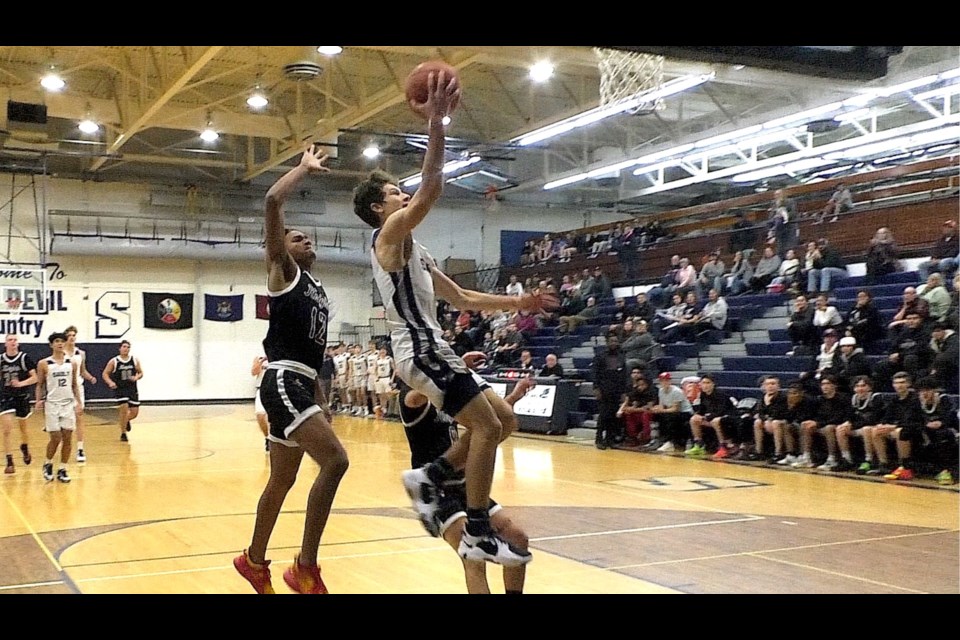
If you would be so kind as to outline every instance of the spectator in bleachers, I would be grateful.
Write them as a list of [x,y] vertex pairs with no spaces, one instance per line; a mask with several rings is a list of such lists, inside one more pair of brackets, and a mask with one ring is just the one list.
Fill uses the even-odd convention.
[[466,329],[459,324],[454,327],[453,334],[453,339],[449,343],[456,354],[462,356],[466,353],[476,350],[476,345]]
[[551,234],[547,233],[540,242],[536,244],[537,259],[539,263],[546,263],[553,255],[553,240]]
[[781,263],[781,258],[777,255],[772,247],[768,246],[763,249],[763,256],[759,261],[754,270],[754,274],[748,282],[748,286],[751,292],[758,293],[764,292],[766,288],[777,274]]
[[[841,456],[850,469],[856,466],[856,474],[864,475],[876,467],[876,454],[873,447],[873,428],[880,420],[885,410],[885,404],[881,395],[873,390],[873,382],[869,376],[860,376],[854,380],[851,402],[852,414],[846,422],[837,425],[836,434],[838,447]],[[850,444],[850,437],[862,439],[864,450],[864,459],[857,467]]]
[[669,300],[676,288],[677,280],[677,275],[679,271],[681,258],[676,254],[671,257],[669,268],[661,278],[660,283],[649,290],[648,295],[650,301],[655,307],[659,308],[665,305],[665,301]]
[[844,322],[844,326],[846,334],[856,339],[857,344],[866,350],[883,338],[884,331],[880,314],[873,301],[872,296],[868,289],[858,291],[856,303],[848,312]]
[[929,375],[938,381],[942,389],[949,393],[955,394],[960,393],[960,385],[957,380],[960,375],[960,337],[946,322],[942,321],[933,324],[929,346],[932,354],[932,362],[930,368]]
[[957,471],[958,451],[957,446],[959,430],[957,409],[948,397],[940,393],[941,388],[937,378],[928,377],[920,380],[916,383],[924,425],[921,435],[916,444],[919,448],[918,457],[932,465],[934,469],[940,470],[936,477],[940,485],[952,485]]
[[594,259],[603,253],[609,250],[610,242],[610,237],[612,233],[611,228],[596,230],[592,235],[592,243],[590,249],[590,254],[586,259]]
[[728,242],[728,248],[731,253],[735,254],[739,252],[752,252],[755,248],[757,236],[757,226],[751,221],[747,219],[742,211],[738,211],[735,215],[736,219],[732,227]]
[[944,280],[949,280],[952,274],[957,271],[960,260],[957,255],[960,251],[957,234],[957,221],[952,219],[944,222],[942,226],[942,235],[937,241],[931,253],[930,259],[919,264],[918,269],[921,279],[925,281],[931,272],[939,272],[944,274]]
[[627,392],[621,405],[617,412],[617,417],[624,421],[626,437],[623,444],[628,447],[635,447],[650,442],[652,414],[650,410],[658,401],[657,392],[651,388],[649,379],[640,367],[633,367],[631,371],[631,387]]
[[647,295],[644,291],[636,295],[632,303],[627,305],[626,313],[630,317],[634,318],[635,322],[638,318],[649,322],[653,319],[655,312],[654,308],[647,299]]
[[557,330],[558,334],[567,334],[573,332],[579,326],[597,318],[599,310],[596,304],[596,298],[591,295],[586,300],[586,306],[577,313],[573,315],[562,315],[558,318],[559,322]]
[[[817,260],[822,257],[816,241],[809,241],[806,245],[806,250],[801,260],[800,273],[801,279],[807,281],[809,290],[810,273],[815,267]],[[816,291],[815,287],[811,293]]]
[[841,255],[829,242],[826,238],[819,238],[816,244],[816,251],[813,258],[812,267],[807,272],[807,289],[808,293],[818,292],[823,293],[828,293],[832,291],[836,282],[847,277],[848,273],[845,263]]
[[830,219],[829,222],[836,222],[840,213],[844,213],[853,209],[854,204],[851,192],[843,183],[838,183],[833,194],[820,212],[813,224],[822,224],[829,215]]
[[830,328],[838,329],[843,323],[843,319],[836,307],[829,304],[829,300],[826,294],[821,293],[816,297],[813,323],[815,328],[822,334],[825,329]]
[[839,336],[836,330],[831,328],[826,328],[822,335],[822,341],[814,361],[814,369],[811,371],[805,371],[800,373],[799,378],[803,384],[808,393],[815,395],[820,391],[819,382],[825,371],[832,366],[834,355],[839,352]]
[[540,370],[538,374],[539,377],[547,377],[564,378],[564,371],[562,365],[559,364],[557,355],[553,353],[550,353],[545,356],[545,364]]
[[528,349],[522,349],[520,355],[519,360],[513,364],[513,368],[520,369],[532,374],[536,373],[537,369],[532,356],[532,352]]
[[526,342],[530,342],[537,334],[539,329],[536,316],[525,310],[522,310],[515,313],[511,320],[512,323],[521,334]]
[[697,324],[700,313],[698,303],[695,292],[691,290],[687,293],[684,307],[679,318],[675,323],[664,328],[659,340],[664,343],[686,342],[691,343],[696,341]]
[[681,295],[686,296],[688,292],[696,290],[697,276],[696,268],[692,265],[689,259],[684,257],[680,259],[679,268],[676,278],[676,291],[681,293]]
[[817,411],[817,402],[813,396],[807,394],[802,383],[793,381],[788,387],[786,395],[786,406],[782,418],[776,426],[780,433],[783,453],[770,459],[768,463],[784,466],[793,466],[803,458],[800,454],[803,423],[814,418]]
[[483,338],[482,349],[483,353],[486,354],[487,358],[490,362],[493,362],[497,347],[499,346],[499,341],[491,331],[486,331]]
[[745,457],[749,460],[760,461],[765,459],[765,438],[768,434],[774,441],[775,457],[778,459],[784,455],[783,448],[783,430],[780,424],[783,420],[787,409],[786,398],[781,392],[779,378],[775,376],[765,376],[762,384],[763,394],[754,411],[754,449]]
[[517,360],[519,351],[525,343],[523,336],[517,329],[513,323],[508,323],[503,330],[493,357],[493,364],[501,366],[510,366]]
[[875,284],[880,277],[899,271],[899,250],[891,232],[887,227],[881,227],[876,232],[870,242],[866,257],[866,275],[865,282],[869,285]]
[[523,248],[520,257],[520,264],[522,268],[526,268],[534,266],[536,263],[537,255],[536,240],[525,240]]
[[524,292],[524,287],[518,280],[517,276],[515,274],[509,276],[509,282],[506,287],[506,294],[514,296],[522,296]]
[[[893,385],[894,395],[887,401],[884,413],[879,422],[872,431],[873,447],[878,459],[877,467],[868,471],[868,475],[882,475],[885,479],[898,480],[912,480],[914,476],[913,472],[911,440],[922,433],[924,422],[922,411],[917,393],[912,388],[912,377],[907,372],[899,371],[893,377]],[[895,442],[899,465],[895,470],[889,460],[888,440]]]
[[593,274],[591,272],[589,268],[584,268],[582,272],[582,279],[580,284],[579,291],[581,298],[585,299],[591,296],[600,297],[601,293],[600,286]]
[[815,434],[819,434],[826,440],[828,455],[826,461],[817,468],[826,471],[846,471],[851,469],[842,458],[838,461],[838,450],[836,434],[837,426],[849,421],[853,415],[853,409],[847,394],[839,392],[836,378],[829,374],[824,374],[820,381],[821,394],[817,401],[817,411],[814,418],[801,423],[801,443],[802,453],[800,459],[791,465],[797,468],[811,468],[815,466],[813,458],[813,443]]
[[798,295],[794,301],[794,310],[788,320],[786,327],[793,347],[786,355],[790,356],[797,355],[812,355],[819,342],[818,333],[813,324],[814,310],[809,304],[808,299],[803,295]]
[[717,447],[714,457],[718,459],[726,458],[734,445],[730,437],[736,433],[735,413],[736,407],[734,399],[716,387],[713,377],[709,374],[702,374],[698,384],[700,389],[698,405],[694,406],[695,413],[690,417],[690,427],[694,445],[684,453],[690,457],[705,457],[708,452],[704,438],[704,428],[715,430]]
[[620,247],[622,243],[622,239],[624,232],[624,227],[623,223],[616,223],[609,236],[606,249],[608,255],[618,255]]
[[728,314],[728,305],[725,299],[720,296],[716,288],[711,288],[708,292],[708,301],[699,312],[696,323],[695,328],[697,332],[707,330],[723,330],[726,326]]
[[572,257],[578,253],[578,249],[576,239],[576,234],[573,232],[568,232],[564,237],[558,252],[558,262],[564,263],[570,261]]
[[776,243],[776,254],[783,260],[788,249],[793,247],[798,243],[799,233],[799,224],[797,218],[797,211],[795,203],[792,199],[788,198],[782,189],[777,189],[774,194],[775,198],[768,212],[768,244]]
[[617,297],[614,301],[614,308],[612,314],[614,324],[622,324],[631,315],[627,306],[626,301],[623,297]]
[[748,284],[754,273],[754,268],[745,251],[737,251],[734,255],[733,262],[730,269],[723,277],[720,291],[722,294],[728,292],[734,296],[741,295],[747,288]]
[[641,320],[631,324],[632,328],[629,332],[625,331],[621,346],[625,356],[628,368],[639,368],[649,375],[655,373],[655,361],[663,356],[662,348],[648,330],[648,324]]
[[621,347],[627,335],[633,332],[634,328],[634,324],[632,318],[626,317],[622,322],[615,322],[608,327],[607,332],[608,333],[616,334],[621,342]]
[[799,293],[799,289],[795,286],[798,273],[800,269],[800,262],[797,257],[794,249],[789,249],[781,262],[776,274],[768,286],[766,290],[776,293],[782,292],[790,287],[792,293]]
[[956,331],[960,331],[960,272],[954,276],[953,283],[953,288],[951,292],[951,307],[948,313],[947,324]]
[[623,232],[614,246],[614,250],[617,251],[619,261],[625,281],[632,282],[637,279],[637,275],[636,271],[639,261],[639,256],[638,251],[640,240],[640,235],[634,224],[627,224],[624,228]]
[[831,366],[824,370],[824,374],[830,374],[836,379],[839,392],[851,394],[853,381],[859,377],[871,375],[871,366],[862,348],[858,346],[855,338],[849,336],[840,338],[838,348],[835,352]]
[[612,296],[612,285],[610,280],[600,267],[595,267],[593,271],[593,278],[596,284],[595,296],[596,294],[600,300],[609,300]]
[[894,342],[897,338],[899,333],[906,327],[907,321],[907,317],[909,313],[916,312],[924,323],[928,320],[930,314],[928,301],[917,295],[917,290],[914,286],[909,286],[904,289],[903,296],[903,302],[891,321],[888,326],[888,337]]
[[929,318],[934,321],[945,321],[950,309],[951,302],[950,295],[947,291],[943,283],[942,274],[935,272],[929,275],[921,293],[918,288],[918,293],[923,299],[927,301],[929,310]]
[[878,391],[887,391],[891,382],[891,372],[902,371],[908,373],[911,377],[916,377],[927,370],[932,360],[932,353],[929,346],[930,334],[926,329],[920,315],[915,310],[907,313],[907,323],[892,342],[891,350],[886,360],[875,365],[874,376]]
[[561,284],[559,288],[559,293],[561,297],[571,295],[571,293],[575,288],[571,276],[568,274],[563,274],[561,280]]
[[689,420],[693,413],[693,408],[688,398],[680,388],[672,384],[672,376],[668,371],[658,374],[658,402],[650,409],[659,425],[660,439],[663,443],[655,450],[662,453],[667,453],[685,450],[689,435]]
[[629,374],[624,355],[620,347],[620,342],[616,335],[606,335],[606,348],[604,353],[600,353],[595,356],[591,365],[594,394],[598,403],[598,416],[596,429],[595,444],[598,449],[605,449],[614,446],[623,440],[622,427],[617,412],[629,387]]
[[[537,327],[537,331],[544,327],[553,327],[558,325],[559,309],[551,310],[542,309],[534,315]],[[560,300],[561,298],[555,286],[552,282],[543,289],[549,294]]]
[[702,297],[705,292],[712,288],[719,290],[722,288],[722,277],[725,272],[725,264],[720,258],[720,250],[715,250],[708,255],[706,261],[703,265],[697,279],[697,284],[698,296]]

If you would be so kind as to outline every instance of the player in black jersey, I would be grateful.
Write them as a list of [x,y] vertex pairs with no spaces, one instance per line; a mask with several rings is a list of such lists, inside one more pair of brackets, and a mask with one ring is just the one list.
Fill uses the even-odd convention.
[[[414,390],[400,380],[398,386],[400,393],[399,405],[400,416],[410,448],[412,468],[420,468],[436,460],[460,437],[454,420],[437,409],[424,394]],[[466,508],[465,480],[462,472],[441,484],[435,525],[446,542],[457,552],[467,519]],[[492,528],[520,555],[528,555],[528,535],[506,515],[499,504],[491,499],[488,511]],[[462,559],[468,594],[490,594],[485,562]],[[503,566],[503,579],[506,593],[522,594],[525,580],[526,565]],[[532,379],[526,377],[518,380],[514,388],[504,399],[511,407],[536,384]],[[462,357],[470,369],[474,370],[487,359],[483,352],[469,352]],[[478,377],[477,381],[481,388],[489,388],[488,384]]]
[[29,449],[27,421],[32,412],[30,401],[31,391],[29,387],[37,382],[36,365],[30,355],[19,350],[18,337],[14,334],[6,334],[5,351],[0,357],[0,429],[2,429],[3,444],[6,457],[5,474],[16,473],[10,446],[10,441],[14,418],[18,420],[21,437],[20,448],[25,466],[33,461]]
[[250,546],[234,560],[235,569],[260,593],[273,593],[266,550],[284,501],[295,480],[305,452],[321,467],[307,499],[302,546],[292,566],[284,572],[284,582],[297,593],[327,593],[317,561],[319,545],[339,484],[349,465],[347,454],[332,428],[329,407],[318,382],[326,345],[329,303],[322,285],[310,272],[316,258],[312,242],[302,231],[284,228],[283,204],[305,176],[330,171],[324,164],[327,156],[311,144],[304,152],[298,165],[284,174],[267,192],[265,200],[265,245],[268,271],[269,327],[263,345],[268,362],[260,387],[261,400],[268,415],[270,448],[270,477],[258,503],[256,521]]
[[114,391],[118,405],[118,423],[120,431],[120,439],[123,443],[128,441],[127,433],[131,430],[130,422],[138,416],[140,404],[137,382],[143,377],[143,371],[138,359],[130,355],[131,342],[124,340],[119,344],[119,355],[109,360],[102,373],[102,378],[107,386]]

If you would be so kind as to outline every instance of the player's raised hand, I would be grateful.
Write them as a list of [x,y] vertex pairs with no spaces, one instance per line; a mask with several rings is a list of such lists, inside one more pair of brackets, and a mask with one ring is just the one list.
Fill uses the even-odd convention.
[[448,77],[444,71],[430,73],[428,79],[428,97],[426,103],[418,103],[414,100],[409,100],[410,108],[427,120],[440,119],[452,112],[459,102],[461,91],[457,77]]
[[468,368],[475,371],[486,364],[487,358],[486,354],[480,351],[471,351],[461,356]]
[[328,172],[331,170],[323,164],[328,158],[328,154],[324,153],[321,147],[311,143],[306,148],[300,162],[300,166],[305,166],[310,173],[319,173]]
[[534,313],[545,311],[551,311],[559,307],[559,299],[554,295],[550,293],[536,291],[534,292],[525,294],[520,297],[520,309]]

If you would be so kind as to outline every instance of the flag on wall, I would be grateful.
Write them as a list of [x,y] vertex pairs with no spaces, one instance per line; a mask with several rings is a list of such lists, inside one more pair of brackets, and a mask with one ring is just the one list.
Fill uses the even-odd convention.
[[226,322],[235,322],[243,320],[243,294],[223,296],[207,294],[204,294],[205,302],[205,313],[204,318],[208,320]]
[[143,292],[144,322],[145,328],[160,329],[188,329],[193,327],[193,294],[167,293],[149,293]]
[[255,294],[256,304],[256,318],[267,320],[269,319],[269,296],[259,294]]

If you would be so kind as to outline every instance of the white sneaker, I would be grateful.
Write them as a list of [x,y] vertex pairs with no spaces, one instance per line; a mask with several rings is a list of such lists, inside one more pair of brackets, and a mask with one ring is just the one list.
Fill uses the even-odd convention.
[[819,470],[830,471],[835,470],[838,466],[838,462],[834,459],[828,458],[825,463],[816,468]]
[[464,529],[457,553],[465,560],[492,562],[504,566],[520,566],[529,563],[532,559],[532,554],[528,551],[518,549],[510,545],[496,534],[492,532],[484,536],[472,536]]
[[810,458],[807,454],[802,454],[795,462],[791,464],[791,467],[796,468],[813,468],[814,465]]
[[795,351],[791,350],[784,355],[789,356],[793,356],[795,353]]
[[776,465],[791,465],[798,461],[799,457],[792,454],[786,454],[782,459],[777,461]]
[[405,490],[410,498],[422,524],[428,533],[433,537],[439,537],[440,533],[436,518],[436,513],[438,509],[438,500],[437,489],[423,468],[407,470],[403,472],[402,479]]
[[84,463],[86,462],[86,458],[85,453],[83,449],[78,449],[76,459],[78,463]]
[[668,453],[676,451],[673,442],[667,442],[660,446],[657,450],[657,452],[661,452]]

